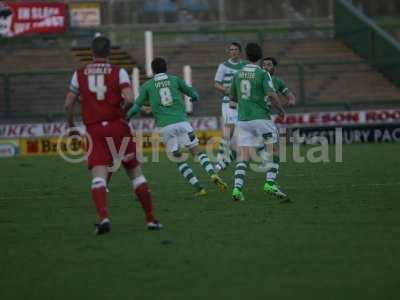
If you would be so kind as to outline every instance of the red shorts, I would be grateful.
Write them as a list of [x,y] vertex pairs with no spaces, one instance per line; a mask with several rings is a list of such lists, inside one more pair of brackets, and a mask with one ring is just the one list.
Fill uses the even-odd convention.
[[[134,141],[129,127],[127,121],[120,119],[112,121],[106,121],[99,123],[88,125],[86,126],[87,136],[87,150],[90,151],[88,158],[88,168],[90,169],[96,166],[113,166],[113,154],[116,156],[121,155],[122,161],[122,165],[127,169],[131,169],[136,168],[139,164],[136,154],[136,144]],[[125,152],[122,147],[126,147]]]

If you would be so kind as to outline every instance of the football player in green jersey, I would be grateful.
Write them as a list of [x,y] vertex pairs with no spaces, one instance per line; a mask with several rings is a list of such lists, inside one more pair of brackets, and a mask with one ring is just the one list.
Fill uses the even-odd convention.
[[[296,98],[294,94],[290,91],[286,84],[281,78],[276,75],[276,70],[278,63],[276,59],[272,57],[264,57],[262,63],[263,69],[270,73],[277,94],[285,99],[285,105],[292,106],[296,104]],[[262,163],[268,167],[268,161],[269,160],[267,149],[263,146],[256,150],[264,162]],[[279,155],[279,142],[273,145],[271,152],[272,157]]]
[[281,78],[276,75],[276,69],[278,65],[278,63],[276,59],[272,57],[267,57],[263,59],[262,65],[263,69],[270,73],[270,74],[272,78],[275,89],[278,94],[278,95],[283,96],[286,100],[287,105],[292,106],[296,104],[296,98],[294,94],[290,91],[285,82]]
[[[237,103],[238,113],[238,121],[236,125],[236,130],[238,149],[239,153],[235,170],[234,181],[234,188],[232,192],[233,199],[241,201],[245,199],[242,190],[244,185],[247,167],[251,157],[252,149],[256,149],[265,144],[269,149],[271,145],[278,143],[278,133],[274,124],[271,119],[270,107],[265,100],[267,95],[271,102],[278,110],[280,115],[284,115],[285,112],[276,93],[270,74],[261,68],[257,63],[262,57],[262,49],[257,43],[249,43],[246,47],[246,54],[250,63],[246,65],[238,72],[234,76],[231,85],[231,106]],[[287,195],[280,190],[279,186],[275,182],[279,167],[279,156],[274,156],[273,162],[267,171],[264,189],[266,192],[274,195],[281,199],[288,199]]]
[[183,94],[189,96],[193,102],[199,99],[198,93],[193,88],[189,86],[178,76],[167,74],[167,62],[162,58],[155,58],[151,64],[152,70],[155,75],[141,87],[139,95],[135,101],[134,105],[128,112],[128,118],[130,118],[139,112],[141,107],[146,103],[150,102],[151,110],[155,119],[157,127],[161,128],[164,143],[168,152],[173,155],[177,162],[177,166],[180,172],[190,183],[197,191],[196,195],[205,195],[206,191],[199,183],[191,168],[184,159],[182,153],[182,148],[187,147],[193,156],[197,158],[204,169],[221,191],[225,190],[227,186],[215,172],[213,166],[210,162],[208,156],[199,150],[199,141],[196,136],[192,127],[188,120],[185,108]]
[[241,59],[242,46],[236,42],[232,42],[228,49],[229,55],[229,59],[220,64],[216,73],[214,86],[217,91],[221,93],[222,126],[222,136],[218,153],[218,161],[215,167],[217,171],[225,169],[236,156],[235,152],[232,148],[231,141],[237,119],[237,110],[229,107],[229,97],[231,81],[234,74],[240,70],[246,63],[246,62]]

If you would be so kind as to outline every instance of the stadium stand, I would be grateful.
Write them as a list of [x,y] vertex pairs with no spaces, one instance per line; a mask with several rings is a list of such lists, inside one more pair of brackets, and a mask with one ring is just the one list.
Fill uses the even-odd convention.
[[8,43],[1,44],[0,67],[0,73],[13,73],[33,71],[38,71],[58,69],[69,69],[75,66],[76,64],[70,52],[69,47],[64,45],[56,40],[37,39],[27,40],[21,38],[15,41],[9,40]]
[[[299,66],[303,66],[304,86],[305,92],[304,97],[307,103],[323,107],[327,104],[337,103],[343,109],[343,104],[348,105],[374,101],[378,105],[388,101],[400,101],[400,89],[382,75],[339,40],[328,38],[313,38],[309,39],[290,39],[266,40],[263,45],[265,56],[275,56],[280,62],[278,73],[299,98],[301,97],[300,84]],[[213,42],[192,42],[175,47],[160,43],[156,45],[156,54],[166,57],[170,65],[170,72],[180,74],[183,66],[189,62],[193,67],[193,83],[198,89],[204,101],[196,104],[195,114],[208,115],[215,115],[219,108],[218,95],[213,88],[213,81],[217,65],[226,58],[226,49],[228,42]]]
[[[266,39],[263,44],[265,56],[275,56],[279,61],[278,75],[282,77],[297,96],[300,102],[295,110],[305,110],[303,103],[315,107],[324,108],[328,105],[344,108],[361,103],[369,103],[378,106],[389,101],[400,101],[400,90],[396,86],[339,40],[328,38],[300,38],[296,39]],[[1,51],[7,51],[8,55],[1,55],[0,74],[25,72],[26,73],[9,77],[11,85],[11,102],[7,116],[19,119],[34,115],[38,118],[46,120],[62,118],[62,103],[73,69],[90,59],[90,52],[89,48],[73,47],[67,43],[50,41],[46,47],[34,45],[7,45]],[[203,101],[194,105],[194,115],[219,115],[219,96],[213,88],[214,77],[218,64],[226,58],[226,48],[230,41],[226,40],[169,40],[159,41],[155,39],[155,56],[163,56],[168,60],[170,73],[181,74],[183,65],[190,64],[193,69],[193,85],[198,89]],[[144,49],[138,45],[130,48],[114,47],[112,61],[127,68],[129,72],[136,63],[143,72],[144,60]],[[2,116],[5,109],[4,101],[0,101],[0,112]],[[0,93],[4,94],[4,81],[0,80]],[[142,75],[142,82],[146,78]],[[29,71],[36,71],[28,74]]]
[[[112,64],[118,65],[128,70],[132,70],[136,65],[137,67],[137,62],[134,60],[132,58],[126,51],[122,49],[118,46],[114,46],[111,50],[111,58],[110,60]],[[92,56],[90,47],[73,47],[71,50],[76,60],[77,60],[82,64],[86,64],[92,62]]]
[[[70,47],[71,41],[67,42],[61,39],[52,39],[48,40],[40,38],[34,39],[21,39],[14,41],[10,41],[2,47],[2,51],[8,55],[0,55],[0,74],[9,74],[10,92],[11,100],[7,112],[6,118],[2,118],[3,122],[8,118],[17,121],[21,119],[26,120],[38,120],[36,119],[49,120],[63,118],[62,104],[70,79],[73,70],[79,66],[91,61],[90,48],[86,47],[72,47],[72,52]],[[113,47],[112,52],[112,62],[131,70],[136,63],[128,54],[118,47]],[[5,99],[4,90],[4,79],[0,78],[0,99]],[[6,108],[5,101],[0,101],[0,114],[5,113]]]

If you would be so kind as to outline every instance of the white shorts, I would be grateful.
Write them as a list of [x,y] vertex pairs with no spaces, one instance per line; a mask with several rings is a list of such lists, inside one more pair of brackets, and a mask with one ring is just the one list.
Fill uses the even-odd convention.
[[272,144],[278,142],[278,131],[274,123],[270,120],[254,120],[250,121],[240,121],[236,124],[235,133],[237,140],[238,146],[249,147],[259,147],[265,144]]
[[222,103],[222,114],[223,124],[236,124],[238,120],[238,113],[237,109],[233,109],[229,107],[229,103],[225,103]]
[[178,151],[184,147],[192,148],[198,145],[200,140],[195,136],[194,131],[190,123],[186,121],[164,126],[161,131],[163,137],[163,141],[166,147],[167,151],[172,152]]

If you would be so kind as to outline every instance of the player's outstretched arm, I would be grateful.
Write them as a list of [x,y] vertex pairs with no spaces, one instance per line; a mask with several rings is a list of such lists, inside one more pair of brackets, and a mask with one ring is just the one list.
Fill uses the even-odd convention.
[[269,91],[267,94],[267,95],[271,101],[272,105],[278,110],[278,114],[281,116],[283,116],[285,115],[285,111],[277,94],[273,91]]
[[129,119],[136,115],[136,114],[140,112],[141,108],[145,103],[148,98],[148,94],[146,89],[145,86],[142,86],[140,90],[139,96],[138,96],[134,102],[133,106],[131,107],[127,113],[127,118]]
[[74,107],[75,103],[78,98],[80,91],[77,72],[74,72],[74,73],[71,80],[68,93],[66,95],[64,105],[64,110],[66,114],[67,120],[68,125],[70,128],[75,127],[74,120]]
[[122,89],[121,93],[124,100],[124,107],[125,109],[129,109],[133,104],[134,99],[134,95],[133,91],[131,87],[126,87]]
[[228,90],[224,87],[222,83],[224,79],[225,74],[224,73],[224,69],[222,64],[220,64],[216,73],[215,78],[214,87],[218,92],[222,93],[223,96],[227,96],[229,94],[229,90]]
[[276,91],[283,95],[286,101],[285,104],[289,106],[294,106],[296,103],[296,98],[294,94],[290,91],[285,82],[285,81],[278,77],[276,77],[277,87],[275,84],[275,87]]
[[222,95],[226,96],[228,92],[224,86],[219,82],[215,82],[214,84],[214,88],[218,91],[222,93]]
[[74,106],[78,96],[73,92],[71,91],[69,91],[66,96],[64,105],[64,109],[66,114],[67,120],[68,125],[70,128],[75,127],[74,120]]
[[290,90],[286,96],[287,100],[287,104],[290,106],[294,106],[295,105],[297,100],[295,95],[294,95]]
[[182,79],[178,77],[178,79],[179,87],[182,93],[190,97],[191,99],[191,101],[197,101],[199,100],[199,96],[196,90],[192,87],[186,84]]
[[237,83],[237,77],[235,74],[234,76],[231,84],[229,96],[230,100],[229,104],[230,108],[236,109],[237,107],[238,98],[237,91],[237,87],[236,89]]
[[138,105],[134,104],[128,111],[127,114],[127,118],[129,119],[133,117],[140,111],[140,107]]
[[270,76],[269,72],[264,72],[265,76],[263,82],[264,91],[271,101],[271,104],[277,109],[280,116],[284,116],[285,115],[285,111],[279,98],[276,92],[271,75]]

